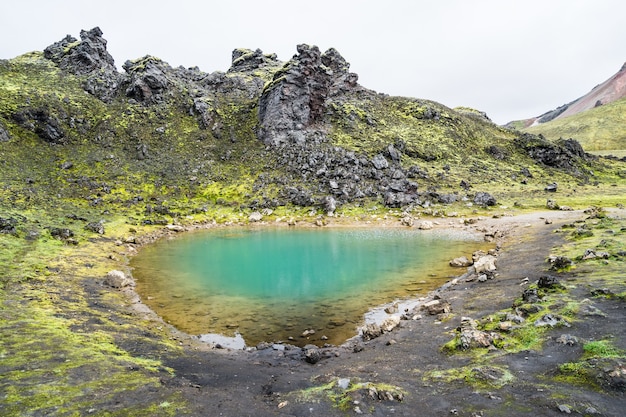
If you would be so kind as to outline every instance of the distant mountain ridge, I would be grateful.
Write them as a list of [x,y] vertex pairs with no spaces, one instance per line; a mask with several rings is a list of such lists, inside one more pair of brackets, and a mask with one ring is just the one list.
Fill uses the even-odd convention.
[[549,122],[554,120],[561,119],[604,105],[612,103],[626,97],[626,63],[624,63],[618,72],[600,84],[596,85],[589,93],[571,102],[544,113],[538,116],[523,120],[509,122],[506,127],[525,128]]

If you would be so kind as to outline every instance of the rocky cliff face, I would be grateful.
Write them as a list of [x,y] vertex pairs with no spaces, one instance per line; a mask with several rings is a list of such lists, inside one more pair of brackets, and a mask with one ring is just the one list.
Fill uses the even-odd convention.
[[260,139],[267,144],[296,143],[301,144],[322,134],[325,129],[324,118],[327,102],[341,94],[357,88],[358,75],[348,72],[349,65],[337,51],[332,49],[322,55],[316,46],[298,45],[298,54],[278,71],[271,82],[265,89],[259,101]]

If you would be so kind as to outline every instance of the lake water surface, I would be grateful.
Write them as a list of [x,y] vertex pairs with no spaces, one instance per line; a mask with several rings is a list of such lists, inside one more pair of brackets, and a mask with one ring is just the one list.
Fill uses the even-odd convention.
[[[296,345],[333,343],[338,345],[354,335],[365,314],[370,308],[401,298],[419,296],[441,285],[452,276],[465,272],[448,266],[449,259],[464,255],[469,257],[474,250],[485,248],[485,243],[474,236],[457,232],[426,231],[396,228],[332,228],[314,229],[266,227],[262,228],[228,228],[189,233],[145,247],[132,261],[133,274],[137,282],[137,290],[144,302],[175,327],[190,334],[215,333],[230,336],[240,333],[249,347],[263,341],[287,341]],[[303,337],[302,332],[314,329],[314,334]]]

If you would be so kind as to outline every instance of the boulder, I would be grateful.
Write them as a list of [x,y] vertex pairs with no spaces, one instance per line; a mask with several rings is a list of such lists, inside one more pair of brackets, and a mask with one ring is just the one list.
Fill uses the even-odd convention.
[[468,267],[472,265],[473,265],[473,261],[469,260],[467,257],[463,256],[454,259],[449,262],[450,266],[455,267]]
[[100,221],[96,222],[91,222],[86,225],[85,226],[85,230],[86,230],[99,234],[103,235],[105,234],[105,230],[104,226],[103,221]]
[[459,338],[459,346],[461,349],[482,348],[490,347],[497,336],[496,334],[479,330],[477,328],[477,322],[470,318],[464,317],[459,329],[460,333]]
[[424,220],[419,223],[418,228],[421,230],[428,230],[433,229],[434,225],[431,221],[428,221]]
[[559,281],[557,277],[549,275],[542,275],[539,279],[537,284],[538,288],[553,289],[563,289],[564,287]]
[[108,272],[103,282],[106,285],[115,288],[122,288],[127,287],[133,284],[132,279],[128,278],[124,272],[117,270],[113,270]]
[[436,315],[445,313],[449,313],[451,310],[450,304],[446,300],[440,299],[436,299],[426,303],[421,306],[421,310],[425,310],[428,314],[432,315]]
[[325,196],[322,201],[322,207],[326,213],[330,216],[333,215],[337,207],[337,203],[335,199],[331,196]]
[[322,358],[322,355],[321,350],[315,347],[310,347],[305,349],[304,350],[304,358],[307,363],[314,364],[318,363]]
[[490,272],[496,270],[496,265],[495,265],[497,258],[492,255],[486,255],[481,257],[473,263],[475,272],[478,274],[485,272]]
[[372,163],[374,167],[378,170],[385,169],[389,167],[389,164],[385,157],[381,154],[378,154],[372,158]]
[[552,183],[547,185],[546,186],[544,189],[545,191],[550,192],[556,192],[558,188],[558,184],[555,182]]
[[258,222],[262,220],[263,216],[260,212],[256,211],[252,213],[251,213],[248,218],[249,222]]
[[401,224],[408,227],[413,227],[414,223],[414,218],[408,214],[400,219]]
[[486,192],[477,192],[474,198],[474,203],[479,205],[482,206],[494,206],[497,204],[497,200],[490,194]]

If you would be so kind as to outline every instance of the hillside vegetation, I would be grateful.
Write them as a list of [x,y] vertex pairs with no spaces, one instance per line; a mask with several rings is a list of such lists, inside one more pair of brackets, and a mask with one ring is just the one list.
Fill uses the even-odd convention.
[[574,138],[579,141],[586,151],[616,151],[612,153],[617,155],[626,151],[626,97],[617,101],[607,104],[567,117],[554,120],[524,129],[524,131],[534,134],[543,134],[547,139],[554,140],[561,138]]

